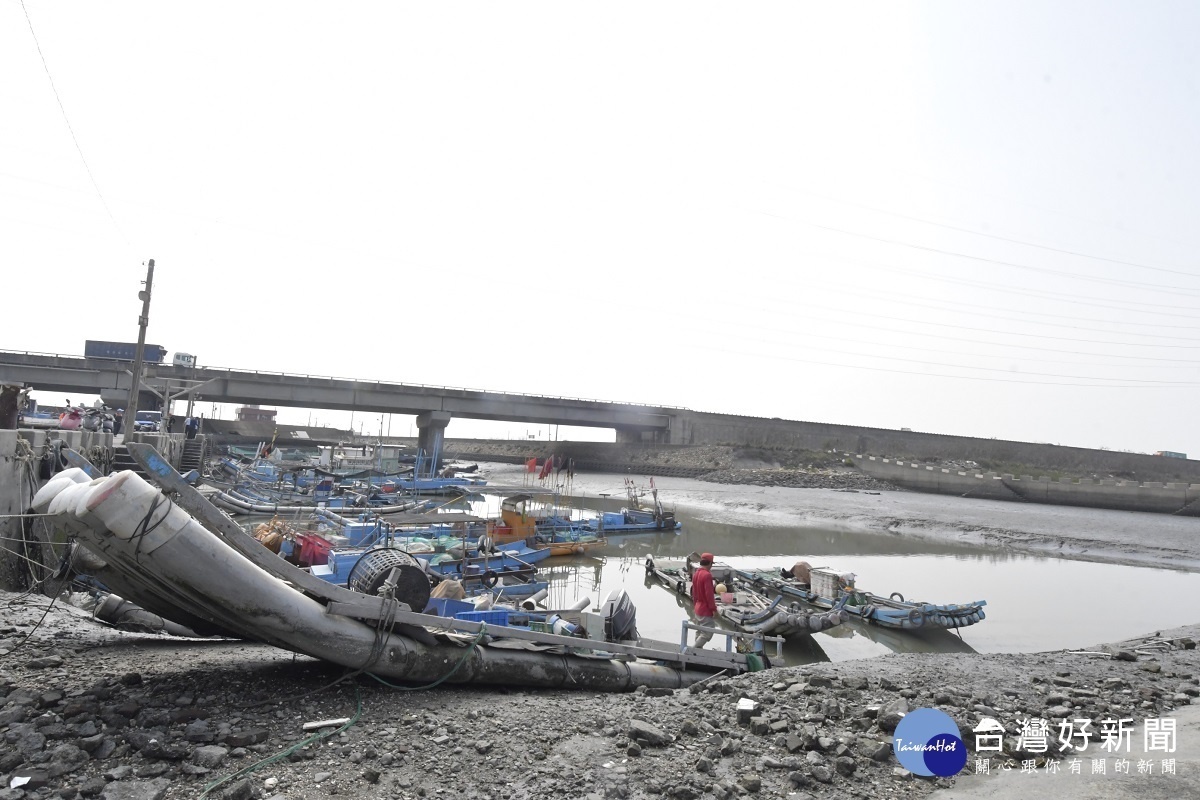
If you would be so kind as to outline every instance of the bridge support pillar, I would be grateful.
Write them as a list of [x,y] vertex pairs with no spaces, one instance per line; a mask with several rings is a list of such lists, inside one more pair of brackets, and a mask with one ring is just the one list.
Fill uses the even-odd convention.
[[436,476],[437,466],[442,452],[445,430],[452,417],[449,412],[431,411],[417,415],[416,420],[418,431],[418,460],[415,478],[431,478]]
[[619,444],[671,444],[671,430],[650,430],[623,428],[616,428],[615,442]]

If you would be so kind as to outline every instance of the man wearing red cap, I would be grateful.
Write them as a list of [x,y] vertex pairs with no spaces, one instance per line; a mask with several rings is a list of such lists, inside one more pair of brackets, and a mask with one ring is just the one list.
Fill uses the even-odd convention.
[[[715,623],[716,605],[714,581],[711,571],[714,556],[710,553],[703,553],[700,558],[700,567],[692,574],[691,589],[691,597],[693,601],[693,608],[699,624],[706,627],[714,627]],[[698,631],[695,640],[695,648],[703,648],[713,636],[712,632]]]

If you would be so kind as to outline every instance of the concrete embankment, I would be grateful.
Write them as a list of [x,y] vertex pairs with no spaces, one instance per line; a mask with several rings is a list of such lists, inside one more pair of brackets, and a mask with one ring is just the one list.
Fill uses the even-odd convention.
[[867,475],[908,489],[965,497],[1010,500],[1122,510],[1200,516],[1200,484],[1080,479],[1052,480],[1046,477],[1022,476],[989,472],[963,471],[869,456],[845,454]]

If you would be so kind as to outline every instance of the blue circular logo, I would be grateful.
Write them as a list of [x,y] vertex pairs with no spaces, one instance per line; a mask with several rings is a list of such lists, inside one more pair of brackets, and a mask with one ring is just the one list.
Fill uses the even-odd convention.
[[958,774],[966,764],[967,758],[966,748],[957,725],[949,715],[937,709],[919,708],[909,713],[902,718],[893,735],[893,747],[895,755],[903,767],[914,774],[929,777],[949,777]]

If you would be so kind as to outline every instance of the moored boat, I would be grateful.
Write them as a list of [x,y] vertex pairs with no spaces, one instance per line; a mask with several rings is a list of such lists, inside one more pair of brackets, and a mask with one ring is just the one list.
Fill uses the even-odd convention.
[[[807,562],[798,562],[795,567],[776,570],[735,570],[736,575],[757,589],[806,603],[817,608],[832,608],[835,603],[842,603],[851,617],[866,623],[903,631],[914,632],[932,629],[956,629],[976,624],[987,618],[983,608],[987,603],[982,600],[961,604],[938,604],[921,601],[907,601],[899,592],[886,597],[856,588],[854,573],[840,573],[829,569],[808,567]],[[807,582],[802,580],[806,566],[811,577]]]
[[618,512],[601,512],[599,516],[582,522],[584,529],[606,535],[613,534],[670,531],[679,530],[683,525],[675,519],[674,512],[666,511],[659,500],[657,487],[651,477],[650,482],[652,498],[652,508],[642,508],[640,498],[645,494],[627,477],[625,481],[628,504]]
[[[782,597],[770,598],[737,578],[733,569],[725,564],[713,564],[710,570],[721,591],[717,591],[717,616],[736,629],[749,633],[789,638],[810,635],[844,623],[848,617],[839,606],[825,611],[809,610],[784,602]],[[694,569],[692,556],[681,564],[657,563],[652,556],[648,556],[645,565],[648,577],[684,597],[690,596],[691,579]]]

